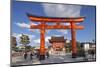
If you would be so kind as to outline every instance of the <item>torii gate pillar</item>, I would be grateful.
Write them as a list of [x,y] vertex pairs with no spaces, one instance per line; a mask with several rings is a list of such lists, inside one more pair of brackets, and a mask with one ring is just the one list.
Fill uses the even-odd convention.
[[40,54],[39,59],[42,60],[46,59],[45,58],[45,28],[44,27],[45,23],[42,23],[44,24],[40,24],[42,25],[42,29],[40,29],[40,52],[39,50]]
[[76,23],[71,23],[71,35],[72,39],[71,37],[72,41],[71,39],[72,43],[72,58],[76,58],[77,53],[76,42],[76,32],[74,28],[75,24]]

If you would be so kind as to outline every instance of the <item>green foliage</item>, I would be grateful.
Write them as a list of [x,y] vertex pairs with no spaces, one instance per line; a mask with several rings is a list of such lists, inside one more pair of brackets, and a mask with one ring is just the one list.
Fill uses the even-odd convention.
[[71,52],[71,47],[72,49],[71,44],[72,43],[69,43],[65,44],[66,52],[68,52],[66,53]]
[[20,37],[20,43],[24,45],[25,47],[25,51],[29,50],[27,48],[27,44],[31,43],[30,42],[29,36],[21,34],[23,35]]
[[79,56],[84,57],[85,55],[85,51],[83,49],[79,49],[77,52],[77,56]]
[[26,35],[21,34],[23,35],[20,37],[20,43],[26,46],[26,45],[30,43],[30,41],[29,37]]
[[30,46],[26,46],[26,50],[28,51],[32,50],[32,47]]
[[[72,43],[70,42],[65,45],[66,49],[66,52],[71,52],[72,50]],[[81,47],[81,43],[80,42],[76,42],[77,49],[80,53]]]
[[17,47],[12,47],[12,50],[18,52],[19,50],[19,48]]

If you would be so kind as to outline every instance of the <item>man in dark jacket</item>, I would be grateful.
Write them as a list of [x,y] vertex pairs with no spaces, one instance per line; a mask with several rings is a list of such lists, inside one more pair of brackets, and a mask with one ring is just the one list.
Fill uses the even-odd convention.
[[30,56],[31,61],[33,59],[33,55],[31,51]]
[[26,61],[27,57],[27,52],[25,52],[24,54],[24,58]]

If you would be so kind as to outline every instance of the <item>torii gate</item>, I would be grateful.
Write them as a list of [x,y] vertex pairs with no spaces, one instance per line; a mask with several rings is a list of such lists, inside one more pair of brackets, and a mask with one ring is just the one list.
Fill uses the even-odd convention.
[[[74,23],[78,23],[84,21],[85,17],[70,17],[66,18],[62,17],[64,18],[58,17],[48,17],[38,16],[27,14],[29,18],[31,21],[39,22],[42,24],[35,25],[31,24],[33,25],[30,25],[30,29],[40,29],[40,59],[45,59],[45,30],[48,29],[71,29],[72,44],[72,58],[75,58],[77,53],[76,40],[76,36],[75,38],[76,34],[76,30],[80,29],[78,30],[84,29],[84,26],[79,26]],[[56,25],[48,25],[45,23],[56,23]],[[70,25],[62,25],[59,23],[70,23]]]

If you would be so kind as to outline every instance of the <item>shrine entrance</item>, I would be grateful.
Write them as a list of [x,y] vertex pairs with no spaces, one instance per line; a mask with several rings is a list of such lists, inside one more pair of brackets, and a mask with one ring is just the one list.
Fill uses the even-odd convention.
[[[80,26],[75,23],[78,23],[83,22],[85,18],[86,17],[67,17],[69,18],[63,17],[48,17],[38,16],[27,14],[29,19],[32,21],[34,21],[38,23],[39,22],[41,23],[37,25],[32,24],[30,25],[30,29],[39,29],[40,31],[40,47],[39,52],[40,50],[39,54],[40,52],[40,57],[39,58],[40,60],[44,60],[45,58],[45,50],[46,52],[45,45],[45,30],[50,29],[71,29],[71,33],[72,43],[72,58],[76,58],[77,54],[76,39],[76,30],[80,30],[84,29],[84,26]],[[56,23],[56,25],[48,25],[45,23]],[[70,25],[63,25],[60,23],[70,23]]]
[[58,56],[56,55],[61,56],[65,56],[66,54],[65,44],[67,40],[68,39],[64,39],[64,36],[51,36],[51,39],[49,39],[49,44],[50,42],[51,46],[49,49],[49,54],[51,55],[53,55]]

